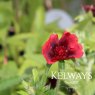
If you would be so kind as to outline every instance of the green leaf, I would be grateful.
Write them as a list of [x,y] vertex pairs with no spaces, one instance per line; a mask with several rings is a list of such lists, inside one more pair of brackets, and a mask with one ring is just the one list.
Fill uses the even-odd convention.
[[29,95],[27,92],[23,91],[18,91],[17,93],[20,95]]
[[57,95],[56,91],[54,90],[49,90],[44,94],[47,95]]
[[13,87],[19,83],[20,83],[21,80],[20,77],[16,76],[15,77],[11,77],[6,79],[0,80],[0,91],[8,89],[12,87]]
[[0,70],[0,75],[1,79],[3,79],[15,76],[17,75],[17,70],[18,70],[15,62],[11,61],[9,61],[8,64],[5,65],[4,63],[2,67]]
[[26,81],[23,81],[22,83],[25,89],[29,95],[35,95],[35,93],[34,88],[29,85]]
[[39,75],[37,69],[34,69],[32,70],[34,82],[35,82],[39,80]]

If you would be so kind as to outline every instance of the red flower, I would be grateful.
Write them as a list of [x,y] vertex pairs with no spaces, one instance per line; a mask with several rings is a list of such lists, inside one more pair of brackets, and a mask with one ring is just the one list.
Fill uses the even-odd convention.
[[87,5],[83,6],[83,7],[86,12],[92,11],[90,12],[92,12],[94,17],[95,17],[95,6],[93,5]]
[[76,58],[80,58],[83,54],[82,48],[81,44],[78,43],[78,39],[77,39],[76,35],[72,34],[68,32],[64,32],[64,33],[60,39],[58,39],[58,35],[56,34],[52,34],[49,39],[44,45],[42,48],[42,52],[48,64],[51,64],[57,61],[71,59]]

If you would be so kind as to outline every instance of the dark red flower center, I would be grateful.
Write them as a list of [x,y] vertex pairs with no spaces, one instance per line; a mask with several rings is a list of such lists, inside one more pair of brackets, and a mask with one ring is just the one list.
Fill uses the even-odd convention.
[[63,48],[65,47],[63,46],[56,46],[53,50],[54,55],[53,58],[53,59],[57,59],[60,60],[58,59],[62,60],[66,57],[67,53],[67,50]]
[[58,55],[62,57],[65,53],[65,49],[61,46],[55,48],[55,53],[56,51]]

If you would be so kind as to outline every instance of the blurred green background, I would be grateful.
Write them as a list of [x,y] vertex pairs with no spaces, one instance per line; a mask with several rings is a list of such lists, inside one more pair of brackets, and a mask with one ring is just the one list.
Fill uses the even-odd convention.
[[[82,9],[82,6],[88,4],[95,4],[95,1],[93,0],[50,0],[51,4],[51,5],[46,4],[46,0],[0,0],[0,95],[34,95],[32,92],[31,90],[31,94],[29,94],[27,90],[25,92],[25,86],[24,88],[23,84],[27,86],[28,83],[30,88],[32,90],[32,89],[32,85],[36,90],[33,92],[37,92],[36,95],[91,95],[95,95],[95,43],[95,18],[91,16],[93,15],[91,13],[85,14]],[[51,90],[47,94],[43,93],[41,93],[41,91],[43,92],[43,88],[44,87],[39,84],[40,78],[38,82],[33,82],[32,80],[37,74],[38,72],[38,77],[39,77],[45,72],[45,68],[46,62],[41,52],[42,46],[45,41],[46,41],[50,34],[54,33],[58,33],[59,37],[62,34],[64,30],[56,26],[57,21],[47,25],[45,23],[45,13],[52,9],[58,9],[66,11],[73,19],[76,23],[70,28],[69,29],[72,33],[74,32],[79,37],[79,41],[83,44],[84,48],[85,54],[83,58],[77,61],[81,64],[80,67],[75,68],[72,62],[70,61],[66,61],[66,71],[73,71],[71,72],[83,71],[83,73],[86,69],[88,72],[92,72],[93,79],[90,81],[85,82],[84,80],[79,82],[76,86],[66,83],[64,85],[64,79],[61,84],[66,86],[67,85],[71,87],[72,88],[78,88],[77,90],[72,93],[67,90],[63,88],[59,89],[58,93],[54,94],[55,92]],[[54,70],[54,71],[59,69],[58,68],[57,63],[51,67],[51,71]],[[27,83],[23,83],[21,82],[24,80],[28,81]],[[73,93],[77,93],[77,91],[81,94],[75,94]],[[32,81],[32,82],[29,82],[29,79]],[[37,86],[34,85],[38,84],[38,89]],[[71,63],[70,65],[67,63]],[[80,87],[77,86],[80,85]]]

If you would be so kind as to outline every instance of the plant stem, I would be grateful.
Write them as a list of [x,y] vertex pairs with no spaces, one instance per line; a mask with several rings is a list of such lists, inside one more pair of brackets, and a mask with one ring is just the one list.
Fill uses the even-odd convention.
[[12,5],[15,12],[15,18],[18,23],[19,17],[19,0],[12,0]]

